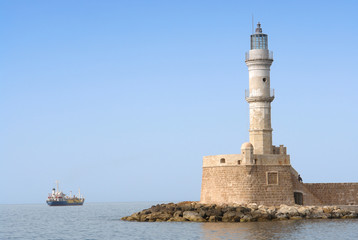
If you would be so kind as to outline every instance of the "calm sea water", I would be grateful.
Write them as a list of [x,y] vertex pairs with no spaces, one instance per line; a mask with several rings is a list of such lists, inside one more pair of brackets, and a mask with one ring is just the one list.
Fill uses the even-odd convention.
[[358,239],[358,219],[348,220],[306,220],[270,222],[238,223],[213,223],[171,222],[150,223],[130,222],[121,221],[120,218],[148,207],[155,203],[86,203],[82,206],[50,207],[45,204],[21,205],[0,205],[0,239],[49,239],[53,240],[72,239],[143,239],[164,240],[173,239],[177,240],[184,239],[201,239],[205,240],[232,239],[247,239],[251,240],[262,239],[333,239],[337,240],[344,239]]

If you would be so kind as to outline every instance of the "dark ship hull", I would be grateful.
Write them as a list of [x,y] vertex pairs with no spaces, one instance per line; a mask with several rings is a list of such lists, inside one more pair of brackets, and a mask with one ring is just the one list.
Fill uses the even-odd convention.
[[72,200],[56,201],[52,201],[48,200],[46,201],[49,206],[74,206],[83,205],[84,201],[85,200]]

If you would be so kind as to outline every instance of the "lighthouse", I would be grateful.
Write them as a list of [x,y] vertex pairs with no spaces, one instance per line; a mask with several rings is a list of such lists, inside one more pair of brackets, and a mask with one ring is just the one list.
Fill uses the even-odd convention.
[[250,50],[246,53],[245,62],[248,68],[249,74],[249,89],[245,91],[245,96],[246,100],[249,104],[250,125],[249,134],[250,143],[253,144],[254,154],[273,154],[272,145],[271,111],[271,103],[274,99],[274,90],[270,88],[270,67],[273,61],[273,54],[268,48],[268,36],[262,32],[261,24],[258,22],[255,33],[250,36]]
[[255,203],[259,205],[276,206],[281,204],[292,205],[296,204],[305,205],[358,205],[358,183],[302,183],[300,176],[296,170],[291,166],[290,158],[284,145],[272,146],[271,109],[271,103],[274,99],[274,92],[270,87],[270,68],[273,61],[273,55],[268,48],[268,36],[262,32],[261,24],[258,22],[256,30],[250,37],[250,49],[246,54],[245,62],[249,72],[249,89],[245,91],[245,97],[249,105],[249,115],[250,119],[249,136],[250,141],[241,145],[241,153],[213,155],[203,157],[203,164],[201,194],[200,202],[208,204],[242,204]]

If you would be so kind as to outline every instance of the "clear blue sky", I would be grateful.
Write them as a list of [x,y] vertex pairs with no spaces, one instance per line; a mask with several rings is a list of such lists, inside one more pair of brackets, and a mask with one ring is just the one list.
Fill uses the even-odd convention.
[[251,16],[262,23],[263,31],[269,35],[269,47],[274,53],[274,62],[271,69],[271,87],[275,89],[276,97],[272,105],[273,143],[286,145],[294,168],[301,174],[305,182],[358,182],[358,93],[357,61],[358,53],[357,1],[209,1],[146,1],[19,1],[1,0],[0,8],[0,203],[43,203],[55,182],[59,179],[64,192],[80,188],[89,202],[128,201],[167,201],[200,200],[202,156],[209,155],[239,153],[241,144],[249,139],[248,105],[244,99],[244,91],[248,86],[248,72],[244,60],[245,52],[249,50],[249,36],[251,32]]

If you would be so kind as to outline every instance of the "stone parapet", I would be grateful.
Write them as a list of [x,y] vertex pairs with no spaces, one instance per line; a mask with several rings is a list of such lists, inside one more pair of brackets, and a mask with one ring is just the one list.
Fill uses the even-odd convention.
[[[221,167],[230,166],[235,166],[246,165],[242,162],[242,158],[243,159],[241,154],[223,154],[225,155],[221,155],[205,156],[203,158],[203,167],[214,167],[223,166]],[[254,154],[253,157],[253,165],[286,165],[290,166],[290,155],[278,154]]]

